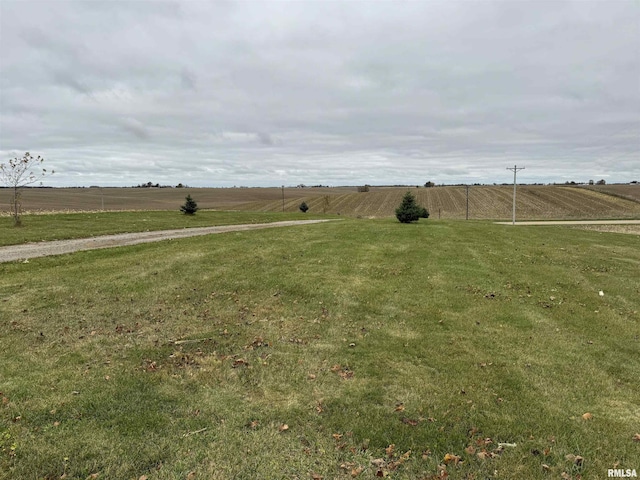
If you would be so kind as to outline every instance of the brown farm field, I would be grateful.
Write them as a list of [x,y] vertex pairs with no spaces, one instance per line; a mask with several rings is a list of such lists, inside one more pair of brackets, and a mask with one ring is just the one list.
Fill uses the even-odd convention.
[[[387,187],[371,187],[369,192],[314,192],[307,190],[307,194],[285,203],[285,209],[293,211],[303,199],[309,206],[311,212],[367,217],[388,217],[393,215],[405,192],[409,189],[415,195],[418,203],[426,207],[433,218],[461,219],[467,216],[467,189],[463,186],[445,186],[431,188]],[[587,219],[640,218],[640,203],[629,198],[624,198],[619,194],[613,195],[603,191],[556,186],[519,186],[517,193],[517,218],[522,219]],[[470,219],[509,219],[512,214],[513,188],[509,186],[471,186],[468,191],[468,213]],[[282,210],[282,201],[277,199],[272,201],[252,202],[238,206],[239,209],[273,212]],[[629,185],[629,190],[636,187]]]
[[[371,187],[369,192],[357,192],[357,187],[285,188],[283,193],[281,188],[39,188],[24,189],[22,197],[23,211],[28,212],[119,210],[178,210],[189,193],[202,209],[274,212],[284,211],[295,212],[303,201],[309,205],[311,213],[324,213],[366,217],[391,217],[405,192],[411,189],[419,203],[428,209],[432,218],[463,219],[467,214],[467,189],[463,186],[443,186],[430,188],[400,187]],[[636,185],[611,185],[593,188],[580,188],[561,186],[523,186],[517,189],[517,218],[521,220],[548,219],[640,219],[640,187]],[[468,213],[470,219],[511,219],[513,190],[511,186],[470,186],[468,192]],[[8,214],[11,190],[0,189],[0,205],[4,214]]]
[[[282,211],[282,188],[124,188],[98,187],[96,188],[27,188],[22,190],[22,203],[24,212],[94,211],[99,210],[115,211],[132,210],[178,210],[184,202],[186,195],[190,194],[197,202],[200,209],[233,210],[248,203],[262,203],[278,201]],[[284,188],[284,195],[287,202],[294,204],[296,209],[302,198],[312,193],[318,195],[334,195],[357,191],[356,187],[338,187],[334,188]],[[6,188],[0,188],[0,211],[7,213],[10,204],[11,190]]]
[[584,187],[594,191],[603,193],[640,202],[640,184],[612,184],[610,185],[596,185]]

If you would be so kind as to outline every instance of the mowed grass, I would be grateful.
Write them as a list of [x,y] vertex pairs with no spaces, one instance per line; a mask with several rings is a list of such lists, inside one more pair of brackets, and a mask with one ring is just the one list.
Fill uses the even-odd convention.
[[0,478],[227,479],[397,478],[490,478],[605,478],[609,468],[639,468],[640,444],[632,439],[640,431],[639,240],[637,236],[580,231],[561,227],[515,227],[478,222],[424,221],[406,226],[391,220],[350,220],[325,224],[216,235],[60,256],[0,265]]
[[184,215],[179,212],[163,211],[123,212],[65,213],[26,215],[21,216],[24,227],[14,227],[13,219],[9,217],[0,217],[0,246],[18,244],[29,242],[59,240],[111,234],[213,226],[243,224],[268,223],[277,221],[298,220],[327,217],[300,213],[276,213],[217,211],[200,210],[194,215]]

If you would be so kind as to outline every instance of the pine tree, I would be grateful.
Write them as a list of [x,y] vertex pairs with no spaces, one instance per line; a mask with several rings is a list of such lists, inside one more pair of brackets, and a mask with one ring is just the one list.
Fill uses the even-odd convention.
[[396,210],[396,218],[402,223],[410,223],[419,220],[419,218],[427,218],[423,215],[429,216],[427,210],[416,203],[414,195],[409,191],[407,191],[402,200],[402,202]]
[[299,209],[304,213],[306,213],[309,209],[308,205],[304,201],[300,204]]
[[187,195],[185,204],[179,209],[185,214],[188,215],[194,215],[199,208],[198,208],[197,204],[192,198],[190,195]]

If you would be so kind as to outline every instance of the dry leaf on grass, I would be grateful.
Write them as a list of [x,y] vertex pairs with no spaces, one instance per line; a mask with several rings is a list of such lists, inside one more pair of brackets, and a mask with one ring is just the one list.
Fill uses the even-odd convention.
[[447,465],[451,463],[456,464],[460,463],[461,459],[461,457],[454,454],[447,453],[444,457],[443,462]]
[[352,478],[355,478],[361,474],[363,470],[363,468],[362,466],[358,466],[358,467],[353,468],[350,473]]
[[591,413],[587,412],[583,414],[582,417],[585,420],[590,420],[594,417],[593,416]]

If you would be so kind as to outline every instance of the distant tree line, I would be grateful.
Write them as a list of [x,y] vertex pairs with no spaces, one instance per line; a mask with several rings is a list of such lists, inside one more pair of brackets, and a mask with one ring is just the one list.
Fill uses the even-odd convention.
[[170,185],[161,185],[158,183],[149,182],[145,183],[133,186],[132,188],[188,188],[188,186],[181,183],[178,183],[175,187]]

